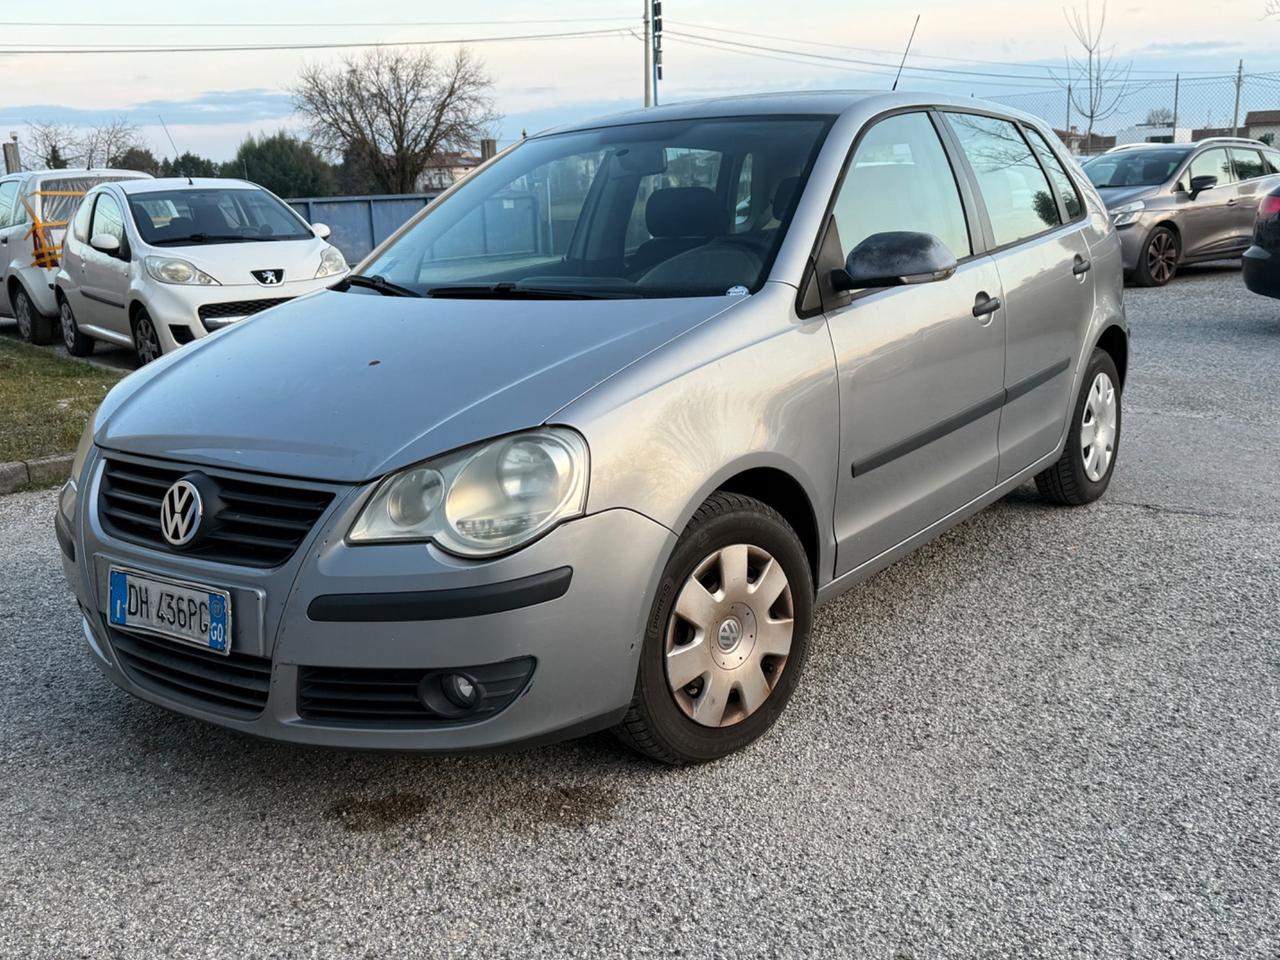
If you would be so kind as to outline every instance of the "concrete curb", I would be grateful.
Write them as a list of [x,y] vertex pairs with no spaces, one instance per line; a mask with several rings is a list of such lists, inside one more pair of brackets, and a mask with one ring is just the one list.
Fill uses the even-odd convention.
[[47,486],[61,482],[69,476],[73,459],[73,454],[64,454],[23,461],[0,463],[0,495],[10,494],[29,485]]

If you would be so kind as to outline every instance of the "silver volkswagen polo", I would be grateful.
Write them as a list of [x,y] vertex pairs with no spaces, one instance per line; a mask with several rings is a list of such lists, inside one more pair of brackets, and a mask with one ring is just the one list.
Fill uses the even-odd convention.
[[747,745],[772,725],[802,678],[815,604],[829,600],[1029,479],[1053,502],[1083,505],[1104,493],[1116,464],[1127,353],[1119,242],[1098,196],[1041,122],[973,101],[835,92],[717,100],[632,113],[529,138],[459,183],[334,287],[257,315],[136,372],[108,396],[86,432],[58,506],[56,529],[92,659],[123,689],[166,708],[267,738],[339,746],[450,751],[544,742],[607,727],[644,754],[671,763],[707,761]]

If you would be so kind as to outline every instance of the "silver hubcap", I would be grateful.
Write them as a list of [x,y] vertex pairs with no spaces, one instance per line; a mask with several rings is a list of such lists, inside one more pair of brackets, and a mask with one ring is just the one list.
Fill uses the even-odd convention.
[[1083,412],[1080,435],[1085,473],[1091,481],[1097,482],[1105,476],[1113,460],[1116,442],[1118,403],[1115,389],[1108,375],[1100,372],[1095,378],[1089,390]]
[[1166,283],[1172,276],[1175,268],[1177,256],[1176,244],[1170,234],[1161,232],[1157,234],[1152,240],[1148,248],[1147,258],[1148,262],[1148,270],[1152,278],[1159,283]]
[[67,348],[70,349],[76,338],[76,329],[74,317],[68,303],[63,301],[60,307],[60,314],[62,331]]
[[24,338],[29,339],[31,335],[32,327],[31,307],[28,298],[23,294],[16,296],[15,310],[17,323],[20,335]]
[[137,323],[137,351],[143,364],[149,363],[161,356],[161,350],[157,335],[151,321],[146,317],[141,317]]
[[708,727],[728,727],[749,717],[763,705],[781,677],[792,643],[794,609],[790,585],[780,563],[761,547],[737,543],[715,552],[699,563],[679,593],[665,633],[665,661],[668,683],[679,708],[694,721]]

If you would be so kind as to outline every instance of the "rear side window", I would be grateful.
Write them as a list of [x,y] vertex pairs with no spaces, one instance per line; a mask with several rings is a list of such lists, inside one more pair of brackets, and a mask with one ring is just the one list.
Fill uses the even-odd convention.
[[89,239],[89,226],[94,200],[93,195],[84,199],[78,208],[72,223],[72,232],[75,239],[86,243]]
[[1216,185],[1222,185],[1234,182],[1231,166],[1226,149],[1216,148],[1205,151],[1194,158],[1191,163],[1188,172],[1188,180],[1203,176],[1213,176],[1216,180]]
[[875,124],[860,141],[833,209],[842,248],[845,256],[865,238],[881,232],[908,231],[929,233],[941,239],[958,259],[972,253],[964,212],[955,177],[933,124],[925,113],[911,113],[890,117]]
[[19,206],[17,198],[18,181],[8,181],[0,184],[0,227],[8,226],[13,222],[15,207]]
[[1266,171],[1262,156],[1257,150],[1237,148],[1231,148],[1230,152],[1238,180],[1248,180],[1264,176]]
[[1264,160],[1267,165],[1267,174],[1273,174],[1280,173],[1280,151],[1270,150],[1264,150],[1263,153]]
[[1068,217],[1073,220],[1082,214],[1084,209],[1083,202],[1073,180],[1069,175],[1058,157],[1041,134],[1033,128],[1027,127],[1026,131],[1029,139],[1037,155],[1057,187],[1062,199]]
[[1059,225],[1061,221],[1049,182],[1026,141],[1012,122],[996,118],[969,114],[948,113],[947,117],[978,180],[997,246],[1002,246],[1026,239]]

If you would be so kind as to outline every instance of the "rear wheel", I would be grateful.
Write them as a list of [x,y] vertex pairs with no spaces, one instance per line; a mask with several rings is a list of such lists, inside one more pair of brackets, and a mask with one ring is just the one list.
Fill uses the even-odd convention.
[[1180,253],[1180,244],[1177,234],[1167,227],[1159,226],[1152,230],[1146,241],[1134,275],[1141,286],[1164,286],[1176,275]]
[[1095,349],[1074,408],[1072,425],[1064,452],[1054,465],[1036,476],[1036,484],[1042,496],[1063,505],[1083,505],[1099,498],[1109,485],[1118,452],[1122,419],[1120,381],[1112,357],[1101,349]]
[[61,331],[64,345],[68,353],[74,356],[81,357],[91,354],[95,345],[93,338],[87,336],[80,332],[71,307],[65,298],[59,296],[59,314]]
[[52,320],[41,315],[35,307],[25,289],[19,285],[12,296],[12,305],[20,336],[24,339],[38,345],[47,345],[53,341],[53,325]]
[[163,351],[155,325],[145,308],[140,307],[136,312],[133,323],[133,332],[136,357],[139,365],[143,366],[160,357]]
[[653,758],[672,764],[705,762],[736,751],[762,735],[776,721],[796,685],[804,665],[813,609],[813,585],[805,552],[796,534],[778,513],[756,499],[734,494],[716,493],[702,505],[686,527],[664,571],[646,633],[632,706],[615,732],[624,743]]

